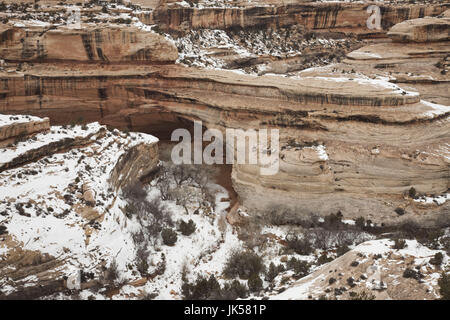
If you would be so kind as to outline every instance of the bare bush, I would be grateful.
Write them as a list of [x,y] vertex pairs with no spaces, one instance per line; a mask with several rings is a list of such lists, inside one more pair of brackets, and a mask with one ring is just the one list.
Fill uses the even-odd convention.
[[300,239],[297,235],[293,234],[288,234],[285,239],[287,244],[287,248],[294,251],[295,253],[303,255],[307,255],[311,254],[313,250],[312,245],[312,243],[310,237],[305,233]]
[[311,228],[319,225],[318,218],[311,214],[305,214],[293,209],[281,206],[273,206],[262,212],[258,214],[266,224],[278,226],[285,225],[294,225],[301,226],[305,228]]
[[256,247],[261,247],[267,239],[261,234],[261,225],[256,221],[252,219],[238,229],[238,239],[244,242],[248,249],[252,250]]

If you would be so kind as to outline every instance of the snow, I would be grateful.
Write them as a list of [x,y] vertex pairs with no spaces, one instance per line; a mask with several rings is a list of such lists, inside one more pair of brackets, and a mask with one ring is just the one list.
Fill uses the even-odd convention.
[[429,205],[430,204],[435,204],[440,205],[444,204],[447,200],[450,200],[450,193],[445,193],[447,194],[436,196],[437,197],[424,196],[417,199],[414,199],[415,202],[417,202]]
[[[85,136],[97,132],[101,129],[105,129],[105,136],[84,147],[73,149],[69,152],[50,155],[36,162],[28,164],[16,169],[11,169],[0,173],[0,198],[4,200],[0,204],[0,210],[9,213],[5,216],[0,216],[0,224],[5,225],[15,241],[25,250],[38,250],[43,253],[47,253],[65,262],[62,272],[70,277],[74,270],[94,271],[100,260],[110,261],[114,257],[124,277],[131,277],[131,271],[127,270],[126,265],[134,261],[135,255],[131,232],[135,226],[127,220],[120,208],[123,202],[106,193],[109,188],[109,176],[120,156],[130,148],[142,143],[153,144],[159,140],[151,135],[139,133],[123,134],[116,130],[111,133],[97,123],[90,123],[84,131],[80,125],[67,129],[60,127],[52,127],[52,133],[37,135],[37,141],[31,140],[19,144],[13,153],[12,148],[1,151],[12,158],[25,150],[68,137]],[[98,197],[107,203],[91,209],[91,214],[98,214],[101,227],[97,230],[93,229],[89,237],[87,234],[89,221],[82,217],[83,212],[76,208],[84,208],[79,201],[80,193],[73,194],[69,186],[74,183],[76,177],[81,178],[78,187],[87,181]],[[66,203],[62,195],[72,195],[74,202],[72,206]],[[18,203],[23,205],[23,209],[26,215],[20,215],[15,207]],[[2,246],[0,254],[6,253],[6,249]],[[34,175],[25,173],[32,170],[36,171]]]
[[450,106],[446,106],[429,102],[427,101],[421,100],[421,103],[431,108],[432,110],[425,112],[425,114],[424,115],[432,118],[436,116],[445,115],[443,114],[450,113]]
[[82,250],[84,246],[84,233],[82,229],[79,225],[72,225],[73,221],[68,223],[53,216],[48,216],[44,219],[34,219],[31,224],[29,218],[16,214],[9,220],[8,227],[8,232],[14,235],[16,240],[23,243],[22,249],[31,250],[38,250],[43,253],[47,253],[55,257],[59,257],[64,253],[63,248],[70,248],[74,251]]
[[378,54],[370,52],[362,51],[354,51],[349,54],[349,57],[359,59],[381,59],[382,57]]
[[417,96],[420,94],[416,92],[408,91],[404,90],[397,85],[388,81],[384,79],[375,79],[355,77],[356,78],[340,77],[322,77],[319,76],[315,77],[304,77],[301,79],[312,79],[310,80],[318,79],[326,81],[330,81],[349,84],[357,83],[366,86],[379,87],[377,88],[388,89],[394,93],[401,94],[407,96]]
[[385,254],[394,251],[399,254],[403,256],[408,255],[418,258],[430,257],[434,255],[438,251],[430,249],[422,245],[416,240],[406,240],[406,246],[404,249],[396,250],[392,249],[393,244],[394,246],[394,241],[387,239],[382,239],[380,240],[373,240],[365,242],[355,247],[354,250],[361,253],[368,255],[369,254]]
[[25,123],[35,121],[43,121],[43,119],[38,117],[26,115],[8,115],[0,114],[0,128],[7,125]]
[[1,158],[0,164],[11,162],[15,158],[27,152],[38,149],[52,142],[59,141],[64,139],[75,138],[85,138],[90,136],[98,132],[101,128],[100,124],[96,122],[85,126],[87,127],[77,126],[69,130],[62,127],[52,127],[52,130],[49,132],[40,133],[35,136],[36,140],[29,140],[20,142],[16,144],[14,148],[0,148],[0,152]]
[[[432,250],[422,245],[415,240],[406,240],[406,248],[398,250],[392,249],[394,241],[387,239],[380,239],[367,241],[355,247],[352,251],[362,255],[362,260],[357,261],[361,264],[371,260],[364,274],[366,278],[365,282],[358,281],[370,290],[381,290],[387,288],[387,283],[381,280],[386,276],[393,278],[391,285],[397,285],[401,283],[398,279],[401,277],[401,273],[395,275],[389,274],[389,264],[404,265],[407,257],[414,257],[411,267],[420,266],[422,271],[425,276],[423,282],[428,288],[430,293],[434,293],[438,299],[436,291],[437,281],[440,275],[440,269],[433,269],[431,272],[427,265],[432,257],[439,252],[444,255],[443,270],[449,262],[449,258],[445,252],[441,250]],[[275,300],[281,300],[300,299],[305,300],[310,298],[311,296],[316,298],[324,294],[325,287],[323,282],[328,276],[327,263],[319,268],[315,274],[311,274],[303,278],[298,282],[292,285],[284,291],[270,298]],[[372,259],[368,260],[370,255],[377,255],[382,254],[383,259]]]
[[[0,173],[0,198],[5,199],[0,204],[0,212],[5,211],[9,214],[5,216],[0,215],[0,224],[5,225],[16,243],[25,250],[37,250],[43,253],[47,253],[65,263],[56,270],[67,276],[72,276],[81,270],[94,273],[98,277],[100,261],[105,261],[107,267],[114,258],[117,264],[120,278],[132,281],[140,279],[140,275],[135,266],[137,248],[132,235],[143,228],[136,218],[128,219],[122,210],[127,204],[123,198],[114,194],[109,185],[108,180],[111,172],[120,156],[129,148],[140,143],[153,143],[158,141],[155,137],[139,133],[124,134],[114,130],[97,139],[91,145],[48,156],[36,162]],[[190,267],[189,279],[194,280],[199,274],[203,275],[213,273],[220,277],[224,265],[231,251],[244,246],[231,227],[225,221],[225,216],[230,205],[228,192],[225,188],[211,181],[207,186],[215,196],[215,210],[209,214],[192,214],[203,200],[198,186],[190,186],[197,189],[192,200],[189,204],[189,214],[173,201],[163,201],[170,211],[174,222],[193,220],[196,225],[196,232],[189,236],[178,233],[178,242],[172,247],[164,246],[159,238],[155,243],[146,244],[149,254],[149,273],[153,270],[165,259],[166,271],[141,287],[125,286],[112,299],[135,298],[145,292],[149,293],[158,292],[156,299],[181,299],[181,272],[184,262]],[[83,216],[83,211],[75,208],[85,208],[80,201],[81,194],[72,192],[69,187],[77,177],[81,178],[77,188],[86,183],[95,191],[97,200],[105,201],[89,210],[98,216],[99,229],[87,228],[89,219]],[[73,128],[51,127],[53,133],[37,135],[36,141],[31,140],[27,142],[35,147],[66,137],[95,133],[104,128],[96,123],[87,125],[88,130],[82,130],[79,125]],[[92,296],[96,299],[104,299],[105,295],[84,289],[80,294],[80,298],[86,299]],[[158,189],[153,182],[147,189],[149,201],[161,195]],[[74,204],[70,205],[65,202],[63,196],[71,193],[74,198]],[[13,153],[17,154],[26,150],[26,143],[20,143]],[[16,203],[22,203],[25,215],[20,215],[15,207]],[[7,253],[7,248],[0,244],[0,256]],[[32,175],[26,174],[26,170],[36,170],[38,174]],[[2,291],[6,292],[9,289],[1,279],[0,285],[4,285]],[[88,165],[92,168],[89,172],[84,168]],[[30,285],[34,285],[37,280],[30,280]],[[55,298],[68,298],[60,294]],[[66,129],[65,133],[57,133]]]
[[311,295],[314,291],[314,287],[313,287],[315,283],[325,279],[326,277],[325,275],[321,275],[315,279],[313,279],[313,275],[311,274],[302,279],[302,281],[310,279],[313,281],[306,281],[300,285],[294,286],[277,295],[269,298],[272,300],[307,300],[309,295]]
[[311,147],[313,149],[317,152],[319,159],[323,160],[325,161],[329,159],[327,152],[326,154],[326,149],[324,145],[320,145]]

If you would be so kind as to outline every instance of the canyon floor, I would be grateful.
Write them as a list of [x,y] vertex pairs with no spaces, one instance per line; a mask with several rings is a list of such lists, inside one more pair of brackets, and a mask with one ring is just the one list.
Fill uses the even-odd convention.
[[[223,299],[294,300],[421,300],[450,299],[450,3],[445,1],[293,1],[263,0],[241,1],[209,0],[185,1],[167,0],[98,1],[0,1],[0,299],[141,300]],[[174,129],[186,129],[193,133],[195,123],[224,134],[229,129],[279,131],[279,148],[269,145],[265,153],[276,155],[277,173],[262,175],[264,164],[175,164],[171,155],[176,142],[170,141]]]

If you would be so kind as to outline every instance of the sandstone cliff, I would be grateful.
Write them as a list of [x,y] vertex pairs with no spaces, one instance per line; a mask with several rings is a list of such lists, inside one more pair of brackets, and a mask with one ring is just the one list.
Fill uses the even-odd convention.
[[74,29],[66,27],[52,28],[32,27],[25,29],[2,25],[0,29],[0,55],[4,60],[21,61],[87,61],[110,62],[131,62],[135,61],[157,63],[173,63],[178,57],[177,51],[174,45],[163,37],[155,33],[142,31],[132,27],[124,28],[120,26],[102,26],[93,27],[85,26],[81,29]]
[[359,3],[353,4],[336,2],[332,3],[318,3],[314,2],[300,3],[285,3],[276,1],[270,5],[261,5],[257,3],[253,6],[243,3],[239,3],[233,7],[227,8],[207,7],[203,8],[189,7],[171,4],[159,7],[150,13],[138,14],[139,19],[145,23],[150,24],[155,23],[168,30],[186,31],[190,29],[208,28],[213,29],[246,28],[274,28],[298,24],[311,29],[329,29],[370,35],[376,34],[378,30],[370,30],[365,26],[370,14],[366,12],[369,5],[374,4],[380,6],[382,30],[387,30],[394,25],[405,20],[438,15],[449,8],[449,4],[415,5],[402,5],[392,6],[388,4],[372,3]]
[[[288,204],[299,210],[300,215],[316,214],[325,215],[334,210],[340,210],[349,217],[367,216],[376,221],[394,222],[413,217],[432,221],[438,213],[447,211],[448,204],[425,207],[419,202],[406,196],[409,189],[414,188],[422,195],[432,198],[447,193],[449,185],[448,134],[449,130],[448,81],[445,64],[448,54],[448,41],[437,41],[424,47],[413,43],[406,45],[385,41],[364,47],[347,55],[347,59],[334,65],[292,73],[287,77],[246,75],[218,70],[203,70],[174,64],[156,65],[162,61],[169,62],[176,58],[173,47],[162,36],[139,30],[140,39],[153,39],[168,45],[155,48],[157,59],[145,60],[153,65],[129,64],[143,44],[134,44],[131,32],[102,30],[96,39],[96,30],[89,30],[89,46],[85,46],[78,31],[67,32],[78,40],[73,42],[74,48],[63,55],[58,51],[65,34],[62,28],[45,32],[53,42],[48,41],[47,60],[40,62],[35,51],[28,59],[39,63],[22,65],[16,68],[1,71],[3,97],[0,101],[0,111],[4,113],[26,113],[49,117],[54,124],[65,124],[80,118],[84,121],[97,121],[124,129],[138,130],[170,136],[170,130],[199,119],[208,127],[223,130],[227,128],[279,128],[281,137],[280,170],[275,176],[259,176],[259,166],[235,165],[231,174],[242,204],[251,209],[263,210],[272,205]],[[23,33],[35,44],[35,28],[22,27],[5,30],[3,57],[10,59],[22,56],[23,48],[14,45]],[[355,8],[353,4],[307,4],[311,10],[332,12],[333,5],[343,9]],[[429,6],[432,15],[442,13],[447,5]],[[410,215],[400,217],[394,212],[397,207],[405,208]],[[431,30],[431,36],[441,40],[442,30]],[[66,56],[84,63],[57,60]],[[114,44],[125,42],[125,48],[116,50]],[[194,17],[187,16],[191,27],[195,28]],[[174,7],[166,10],[194,10]],[[85,50],[94,46],[102,50]],[[268,191],[275,196],[267,200]],[[99,52],[111,58],[102,59]],[[269,6],[260,10],[276,10]],[[94,52],[90,61],[88,52]],[[275,16],[284,17],[279,11]],[[410,17],[408,12],[401,19]],[[102,60],[101,64],[91,63]]]
[[398,24],[389,30],[387,35],[396,42],[421,42],[444,41],[450,40],[450,18],[434,18],[428,17],[426,18],[409,20]]

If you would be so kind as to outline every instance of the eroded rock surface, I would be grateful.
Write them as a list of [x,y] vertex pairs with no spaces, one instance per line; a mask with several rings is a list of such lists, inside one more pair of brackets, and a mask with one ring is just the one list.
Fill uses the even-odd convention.
[[387,35],[396,42],[422,42],[445,41],[450,40],[450,18],[437,18],[427,17],[425,18],[404,21],[396,25],[390,29]]

